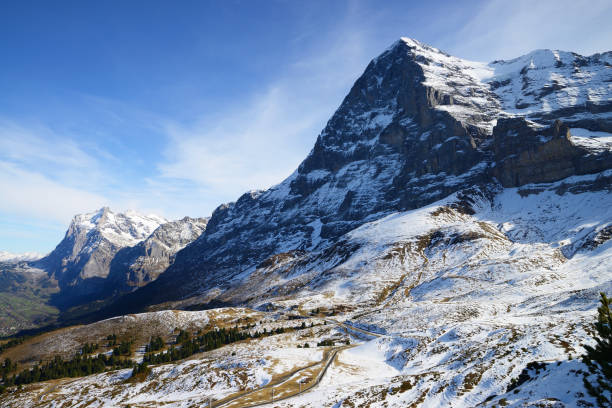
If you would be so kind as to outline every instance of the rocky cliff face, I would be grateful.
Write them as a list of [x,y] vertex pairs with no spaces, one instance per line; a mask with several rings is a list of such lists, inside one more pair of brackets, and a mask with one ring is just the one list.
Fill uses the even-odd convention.
[[[203,313],[168,311],[126,316],[130,312],[151,305],[160,309],[238,304],[259,310],[257,330],[294,326],[295,314],[330,315],[345,325],[326,324],[255,341],[235,343],[228,348],[155,369],[140,388],[128,387],[111,372],[72,381],[50,395],[46,384],[24,387],[24,391],[5,393],[9,405],[26,406],[41,400],[72,404],[97,399],[119,406],[138,402],[155,405],[162,398],[171,405],[204,404],[212,392],[219,400],[244,389],[259,389],[262,372],[289,373],[287,364],[306,365],[298,353],[318,350],[301,346],[349,334],[348,325],[371,333],[350,338],[353,347],[334,354],[342,364],[331,364],[318,391],[295,397],[288,404],[405,407],[419,400],[423,406],[596,406],[583,385],[596,379],[577,357],[591,339],[599,292],[612,293],[612,134],[606,132],[612,88],[609,53],[590,57],[552,51],[538,51],[517,59],[484,64],[461,60],[412,40],[402,39],[370,63],[318,138],[313,150],[290,178],[266,191],[251,192],[217,209],[200,237],[189,243],[204,228],[205,220],[186,219],[161,225],[149,237],[118,251],[105,281],[131,288],[153,279],[167,265],[171,265],[153,282],[122,297],[102,314],[125,315],[99,323],[107,328],[152,326],[150,334],[134,336],[144,341],[159,328],[191,327],[190,331],[215,321],[240,322],[254,313],[228,309]],[[64,331],[45,340],[57,347],[78,343]],[[11,270],[4,280],[16,281]]]
[[162,224],[146,239],[134,246],[121,249],[112,260],[107,284],[110,290],[121,291],[128,291],[147,284],[153,281],[173,263],[175,254],[200,236],[205,229],[208,219],[184,217],[183,219]]
[[526,184],[558,181],[569,176],[593,173],[607,169],[612,167],[612,151],[607,149],[591,149],[573,143],[569,126],[558,120],[550,127],[544,127],[521,118],[505,118],[499,120],[493,131],[493,151],[495,160],[492,166],[492,172],[504,187],[518,187]]
[[310,154],[289,178],[269,190],[249,192],[233,203],[225,204],[215,210],[203,235],[177,255],[175,263],[153,284],[134,293],[128,303],[138,305],[193,296],[210,299],[249,277],[257,267],[279,257],[284,258],[337,247],[343,235],[361,225],[394,212],[418,208],[471,186],[500,183],[504,186],[518,186],[534,182],[555,181],[570,175],[592,173],[611,167],[610,146],[596,137],[572,138],[572,131],[595,132],[608,129],[612,100],[610,53],[587,57],[553,51],[538,51],[511,61],[499,61],[489,64],[465,61],[410,39],[401,39],[369,64],[318,137]]

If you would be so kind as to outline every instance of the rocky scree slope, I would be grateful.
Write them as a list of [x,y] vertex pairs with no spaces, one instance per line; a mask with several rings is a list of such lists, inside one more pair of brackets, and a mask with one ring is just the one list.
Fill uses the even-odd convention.
[[[488,64],[462,60],[411,39],[402,38],[371,62],[322,131],[309,155],[289,178],[269,190],[248,192],[233,203],[225,204],[215,210],[204,233],[191,245],[177,254],[175,263],[153,284],[133,293],[106,312],[114,314],[153,303],[194,297],[199,302],[209,301],[228,288],[245,282],[258,265],[274,261],[276,256],[290,257],[318,249],[339,247],[343,235],[361,225],[394,212],[418,208],[471,186],[498,184],[507,187],[554,181],[573,175],[597,173],[612,166],[610,146],[602,131],[609,128],[611,113],[611,52],[588,57],[553,51],[538,51],[511,61],[498,61]],[[574,130],[584,136],[578,138],[570,136]],[[553,60],[547,59],[541,55],[553,55]]]

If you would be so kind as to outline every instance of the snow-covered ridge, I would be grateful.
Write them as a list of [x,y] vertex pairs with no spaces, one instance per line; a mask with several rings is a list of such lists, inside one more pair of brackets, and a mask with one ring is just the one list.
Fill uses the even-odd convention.
[[493,86],[502,103],[504,110],[511,113],[525,115],[537,115],[562,109],[592,104],[604,104],[612,102],[612,53],[597,54],[587,57],[575,53],[556,50],[537,50],[523,56],[507,61],[496,61],[489,64],[494,74],[487,81]]
[[[448,98],[436,108],[447,111],[462,122],[475,124],[490,133],[495,123],[495,115],[520,115],[549,122],[554,119],[564,119],[568,121],[603,119],[610,121],[609,109],[591,109],[589,106],[610,104],[612,100],[612,52],[607,52],[586,57],[575,53],[548,49],[537,50],[511,60],[499,60],[489,63],[469,61],[449,55],[437,49],[408,38],[402,38],[399,42],[404,44],[417,56],[416,61],[422,68],[426,79],[423,84],[446,94]],[[553,113],[552,118],[544,116]]]
[[[487,64],[461,60],[414,40],[402,39],[370,63],[319,137],[310,155],[288,179],[267,191],[250,192],[216,210],[202,235],[176,255],[176,260],[158,280],[124,297],[129,302],[112,305],[125,314],[131,306],[176,307],[200,306],[222,301],[268,311],[271,319],[319,308],[333,310],[334,319],[381,334],[381,338],[362,340],[366,344],[341,355],[314,392],[283,402],[284,406],[341,406],[404,407],[416,401],[431,407],[504,405],[503,399],[520,399],[515,405],[532,406],[539,393],[548,406],[560,406],[540,388],[530,396],[524,387],[519,394],[506,395],[508,384],[532,361],[551,361],[550,378],[557,378],[553,366],[559,367],[571,392],[553,396],[568,406],[588,406],[580,377],[570,376],[566,366],[580,367],[581,344],[588,340],[599,291],[611,292],[612,222],[612,168],[606,87],[609,82],[609,55],[585,57],[540,50],[512,61]],[[234,346],[222,350],[223,356],[194,356],[198,361],[158,367],[142,393],[132,385],[122,403],[156,403],[170,390],[190,390],[189,399],[215,392],[222,398],[231,392],[216,383],[197,390],[184,384],[203,378],[200,372],[180,370],[187,365],[204,366],[231,358],[232,369],[261,361],[261,343],[255,343],[255,358],[229,354]],[[165,224],[157,228],[149,238],[120,252],[129,256],[134,248],[138,257],[115,258],[124,273],[137,277],[134,287],[150,278],[175,243],[163,241],[198,235],[195,228]],[[95,248],[64,256],[76,266],[66,274],[68,285],[106,276],[103,265],[117,248],[96,230],[98,223],[116,226],[103,213],[88,220],[94,240],[78,248]],[[163,322],[171,330],[176,320],[169,312],[115,318],[119,321]],[[76,389],[107,374],[76,381],[61,390],[78,404]],[[105,383],[101,388],[106,395],[115,394],[116,384]],[[294,354],[287,344],[275,344],[276,352]],[[240,377],[223,364],[223,374],[232,379]],[[184,394],[168,404],[186,406]],[[247,369],[240,372],[252,382],[257,376]],[[330,323],[324,330],[348,333]],[[157,395],[148,384],[164,384]],[[517,108],[514,97],[526,103]],[[249,347],[249,341],[235,347]]]
[[486,133],[490,134],[495,124],[495,116],[500,112],[500,105],[497,99],[483,80],[493,76],[493,70],[485,63],[471,61],[449,55],[437,49],[421,43],[415,40],[403,37],[401,41],[409,47],[411,52],[416,55],[416,61],[424,71],[425,77],[424,85],[431,87],[443,93],[448,96],[436,108],[448,112],[461,121],[475,125],[483,129]]
[[112,211],[108,207],[104,207],[99,210],[91,213],[76,215],[71,222],[71,227],[82,233],[88,233],[89,231],[96,230],[107,239],[121,246],[131,246],[147,238],[156,229],[161,225],[169,221],[165,218],[155,215],[143,215],[131,210],[129,210],[124,213],[116,213]]
[[[176,261],[156,284],[164,287],[157,291],[173,299],[204,293],[210,288],[224,285],[235,276],[242,276],[265,260],[278,254],[323,247],[363,224],[394,212],[422,207],[470,185],[494,182],[493,176],[507,186],[543,181],[555,181],[573,174],[593,173],[605,169],[610,159],[606,156],[592,165],[584,157],[600,152],[601,139],[586,138],[591,144],[584,149],[542,136],[558,118],[564,120],[575,113],[557,110],[545,112],[551,117],[527,116],[511,112],[500,93],[506,85],[499,85],[508,77],[523,76],[521,64],[525,62],[535,72],[558,68],[537,53],[510,64],[473,62],[452,56],[414,40],[403,38],[370,62],[321,132],[311,152],[294,173],[280,184],[265,191],[244,193],[237,201],[217,207],[205,232],[191,245],[177,253]],[[583,114],[590,122],[569,122],[569,127],[596,130],[594,126],[606,126],[605,122],[598,122],[600,113],[586,109]],[[512,127],[519,123],[529,123],[518,142],[494,143],[509,138],[513,128],[502,134],[503,124]],[[583,70],[606,61],[607,56],[587,58],[578,69]],[[547,160],[546,166],[533,164],[522,157]],[[599,86],[586,80],[578,86],[582,89]],[[548,96],[554,101],[564,90],[554,90]],[[578,169],[556,165],[575,162],[581,165]],[[143,303],[149,302],[151,295],[141,291]],[[494,136],[495,127],[501,130]]]
[[33,261],[41,258],[45,255],[40,253],[34,252],[16,253],[12,253],[5,251],[0,251],[0,262],[7,262],[9,263],[25,261]]

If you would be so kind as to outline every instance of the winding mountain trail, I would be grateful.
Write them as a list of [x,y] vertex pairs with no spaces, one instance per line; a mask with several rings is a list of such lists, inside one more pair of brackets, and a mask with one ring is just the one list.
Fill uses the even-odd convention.
[[[318,385],[332,363],[336,358],[338,353],[353,346],[343,346],[328,350],[321,361],[293,371],[271,382],[265,386],[224,400],[213,402],[209,407],[225,407],[240,408],[255,407],[265,405],[269,403],[281,401],[306,393]],[[304,383],[302,378],[305,376],[309,379],[315,376],[315,380]],[[300,382],[305,385],[300,387]]]
[[343,322],[340,322],[334,319],[325,319],[325,320],[345,329],[348,330],[375,337],[383,337],[384,335],[380,333],[377,333],[364,330]]
[[[209,403],[210,407],[248,408],[262,406],[274,402],[286,400],[307,393],[319,384],[329,368],[336,358],[339,353],[347,349],[355,347],[357,345],[348,345],[346,346],[335,347],[326,351],[322,360],[304,367],[294,370],[260,388],[250,391],[222,400]],[[382,337],[382,334],[367,331],[333,319],[324,319],[328,322],[344,329],[348,332],[350,330],[364,335],[376,337]],[[314,374],[315,380],[304,383],[304,376],[308,379],[312,378]],[[300,382],[305,385],[300,387]]]

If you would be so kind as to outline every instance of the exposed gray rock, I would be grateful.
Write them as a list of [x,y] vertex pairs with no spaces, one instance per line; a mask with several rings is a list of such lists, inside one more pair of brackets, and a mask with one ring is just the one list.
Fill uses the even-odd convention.
[[154,280],[172,264],[175,254],[200,236],[205,229],[208,219],[184,217],[183,219],[162,224],[146,239],[135,246],[121,249],[111,262],[107,285],[110,291],[128,291],[146,285]]
[[110,263],[117,252],[122,248],[134,245],[146,238],[161,224],[167,222],[164,218],[153,216],[145,216],[132,212],[124,214],[112,212],[107,206],[94,213],[78,215],[73,218],[64,238],[50,254],[38,261],[34,262],[35,266],[40,267],[48,272],[49,276],[57,280],[62,291],[60,303],[68,302],[72,303],[75,298],[87,297],[99,291],[109,273]]
[[582,147],[577,146],[572,143],[569,127],[558,120],[551,127],[545,128],[528,121],[520,117],[516,118],[501,118],[494,129],[493,134],[494,139],[493,148],[495,156],[495,161],[493,165],[493,174],[501,183],[505,187],[518,187],[526,184],[558,181],[569,176],[599,172],[612,167],[610,151],[598,152],[592,152]]

